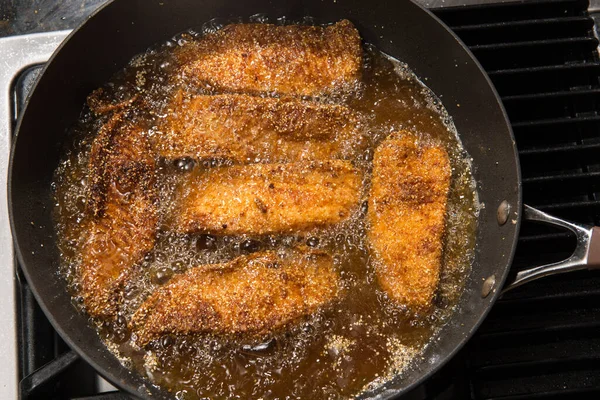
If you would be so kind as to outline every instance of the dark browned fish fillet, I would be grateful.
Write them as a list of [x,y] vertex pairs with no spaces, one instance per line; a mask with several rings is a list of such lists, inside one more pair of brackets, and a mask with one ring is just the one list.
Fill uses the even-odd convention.
[[112,114],[102,126],[94,139],[90,153],[89,168],[89,187],[88,210],[95,216],[102,216],[105,208],[111,185],[115,185],[116,193],[128,193],[138,189],[143,190],[137,186],[150,184],[143,178],[153,175],[155,166],[154,153],[152,148],[140,129],[127,121],[127,112],[123,111]]
[[438,286],[445,224],[446,206],[451,174],[451,168],[447,152],[442,147],[423,144],[414,136],[403,131],[384,141],[375,151],[371,194],[369,203],[368,216],[370,227],[368,235],[376,257],[375,264],[378,281],[389,297],[414,312],[423,312],[430,308],[433,297]]
[[237,334],[242,333],[257,335],[270,332],[311,314],[334,300],[339,294],[339,275],[334,269],[332,257],[323,252],[297,249],[285,255],[279,255],[275,252],[269,251],[239,257],[226,264],[205,265],[194,268],[172,279],[169,283],[155,291],[141,306],[132,317],[130,327],[137,336],[137,344],[143,345],[166,334],[177,334],[184,335],[210,333],[217,334]]
[[94,114],[99,115],[107,114],[111,112],[121,110],[135,102],[138,99],[139,95],[134,95],[129,98],[123,99],[119,99],[115,98],[114,94],[109,92],[103,88],[98,88],[91,93],[87,98],[87,105]]
[[351,86],[359,80],[362,60],[361,38],[351,22],[344,20],[327,27],[294,25],[280,26],[265,24],[232,24],[189,45],[182,52],[182,57],[191,59],[184,66],[184,75],[210,87],[239,92],[275,92],[284,94],[313,96]]
[[360,133],[361,117],[343,105],[329,105],[289,98],[285,99],[265,98],[242,95],[200,95],[186,100],[179,96],[173,103],[170,115],[157,142],[160,155],[172,159],[187,157],[198,159],[227,159],[239,164],[285,162],[304,160],[333,159],[350,159],[365,150],[366,140]]
[[123,286],[134,267],[154,245],[158,219],[155,168],[154,155],[146,138],[141,130],[130,126],[124,120],[124,114],[116,114],[101,128],[92,146],[89,164],[90,193],[89,197],[90,209],[93,215],[89,224],[87,241],[83,244],[80,271],[81,294],[87,312],[94,317],[110,318],[116,314],[122,293]]
[[257,164],[241,166],[221,167],[192,175],[181,184],[175,197],[176,201],[169,224],[172,230],[184,233],[191,232],[203,232],[215,234],[259,234],[295,232],[338,223],[349,217],[358,206],[361,188],[361,175],[348,161],[331,160],[327,161],[302,162],[286,164]]

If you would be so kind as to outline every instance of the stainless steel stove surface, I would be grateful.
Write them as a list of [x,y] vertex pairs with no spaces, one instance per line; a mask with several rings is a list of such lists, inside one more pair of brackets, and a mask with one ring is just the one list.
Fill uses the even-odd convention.
[[[447,8],[451,5],[464,4],[465,0],[423,0],[439,16],[465,41],[486,69],[501,96],[512,123],[521,159],[525,202],[560,217],[587,224],[600,225],[600,61],[592,11],[600,11],[598,4],[580,0],[546,0]],[[509,292],[496,305],[473,339],[447,366],[402,399],[598,399],[600,393],[600,271],[584,271],[571,274],[546,278]],[[2,399],[128,399],[127,395],[115,391],[60,340],[38,306],[14,258],[7,214],[6,181],[10,143],[16,118],[43,64],[69,31],[40,33],[0,38],[0,110],[3,114],[0,135],[0,263],[6,269],[0,280],[0,293],[4,294],[0,308],[0,390]],[[0,36],[72,27],[105,1],[101,0],[44,2],[22,0],[0,4],[0,15],[8,16],[8,21],[0,24]],[[512,270],[513,274],[526,267],[567,258],[576,243],[570,233],[524,224]],[[486,3],[490,0],[471,0],[477,3]]]

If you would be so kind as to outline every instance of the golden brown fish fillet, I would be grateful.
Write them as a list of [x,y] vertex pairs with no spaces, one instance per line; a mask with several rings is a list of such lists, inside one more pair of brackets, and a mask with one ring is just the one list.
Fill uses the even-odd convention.
[[358,206],[361,188],[361,175],[349,162],[336,160],[303,162],[285,164],[257,164],[241,166],[221,167],[198,173],[190,177],[181,184],[175,197],[176,201],[169,224],[172,230],[184,233],[191,232],[203,232],[215,234],[265,234],[303,231],[314,227],[335,224],[349,217]]
[[338,273],[334,269],[332,257],[323,252],[297,249],[285,255],[279,255],[275,252],[269,251],[239,257],[226,264],[206,265],[193,268],[175,278],[149,296],[131,318],[130,327],[137,336],[137,344],[143,345],[166,334],[180,334],[184,335],[210,333],[217,334],[237,334],[242,333],[254,335],[264,334],[285,326],[316,311],[334,300],[338,295],[340,289]]
[[88,227],[89,236],[83,245],[80,269],[80,292],[87,312],[94,317],[110,318],[115,316],[122,294],[122,288],[134,267],[154,245],[158,219],[155,168],[154,156],[149,144],[142,131],[124,122],[124,113],[113,116],[100,130],[92,146],[89,164],[90,193],[88,199],[91,204],[92,217]]
[[158,137],[157,144],[160,154],[164,157],[172,159],[187,157],[198,159],[228,159],[240,164],[261,162],[266,163],[324,159],[350,159],[365,149],[366,141],[360,132],[361,118],[343,105],[330,105],[304,101],[292,98],[282,99],[257,97],[244,95],[199,95],[189,99],[182,99],[181,95],[173,102],[172,113],[167,120],[163,129],[164,135]]
[[313,96],[351,86],[359,80],[362,60],[361,39],[353,24],[345,19],[335,24],[327,27],[294,25],[280,26],[265,24],[236,24],[228,25],[216,32],[207,35],[198,41],[190,43],[182,52],[184,58],[190,58],[189,62],[184,62],[183,74],[202,84],[213,88],[238,92],[275,92],[284,94]]
[[387,139],[375,151],[371,194],[369,202],[368,215],[370,226],[368,235],[376,258],[375,266],[379,283],[389,297],[414,312],[425,312],[430,306],[439,281],[447,198],[451,174],[451,168],[447,152],[440,146],[423,145],[415,136],[404,132]]

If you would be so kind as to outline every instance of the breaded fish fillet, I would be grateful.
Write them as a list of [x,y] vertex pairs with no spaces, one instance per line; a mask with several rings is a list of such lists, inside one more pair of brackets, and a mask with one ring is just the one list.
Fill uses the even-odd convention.
[[173,102],[172,113],[167,120],[163,129],[164,135],[158,136],[157,145],[160,154],[164,157],[172,159],[187,157],[198,159],[228,159],[240,164],[261,162],[265,163],[323,159],[350,159],[365,149],[366,141],[359,129],[362,123],[361,118],[345,106],[322,104],[290,98],[285,99],[265,98],[243,95],[199,95],[189,99],[183,99],[181,95]]
[[313,96],[351,86],[359,80],[362,61],[361,39],[353,24],[345,19],[328,27],[295,25],[281,26],[266,24],[236,24],[228,25],[216,32],[207,35],[198,41],[190,43],[182,52],[182,56],[190,60],[184,64],[183,74],[202,84],[216,89],[240,92],[275,92],[283,94]]
[[89,196],[87,203],[88,209],[94,216],[102,216],[108,200],[111,185],[115,185],[116,193],[124,194],[132,192],[138,189],[142,191],[141,185],[145,187],[148,183],[144,178],[153,175],[155,166],[154,152],[148,140],[139,129],[128,122],[126,112],[113,113],[102,126],[94,139],[91,149],[88,166]]
[[83,245],[80,269],[80,292],[87,312],[94,317],[110,318],[116,314],[123,286],[134,267],[154,245],[158,219],[155,168],[154,156],[147,140],[140,130],[127,125],[123,113],[113,116],[100,130],[92,146],[89,164],[90,193],[88,199],[91,206],[92,217],[88,227],[89,236]]
[[448,154],[442,146],[432,146],[423,144],[413,135],[402,132],[386,139],[375,151],[371,194],[368,209],[368,217],[370,228],[368,234],[375,256],[375,267],[379,283],[389,297],[414,312],[425,312],[430,306],[439,281],[447,200],[451,175],[451,169]]
[[175,202],[169,224],[172,230],[184,233],[191,232],[203,232],[215,234],[261,234],[303,231],[314,227],[335,224],[349,217],[358,206],[361,189],[361,175],[349,162],[336,160],[278,164],[256,164],[241,166],[221,167],[197,173],[191,176],[181,184],[175,197]]
[[332,257],[323,252],[297,249],[285,255],[279,255],[275,252],[269,251],[239,257],[226,264],[205,265],[194,268],[172,279],[169,283],[153,292],[134,314],[130,322],[130,327],[137,336],[137,344],[143,345],[166,334],[181,334],[185,335],[209,333],[220,334],[236,334],[243,333],[257,335],[270,332],[311,314],[334,300],[338,295],[340,288],[338,273],[334,269]]
[[88,106],[94,114],[99,115],[107,114],[111,112],[121,110],[131,105],[140,97],[136,94],[129,98],[121,99],[115,98],[114,94],[109,92],[103,88],[98,88],[89,95],[86,100]]

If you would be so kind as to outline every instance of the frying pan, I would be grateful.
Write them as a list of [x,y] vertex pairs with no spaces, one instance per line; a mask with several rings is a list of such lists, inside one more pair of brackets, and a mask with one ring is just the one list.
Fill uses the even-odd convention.
[[395,2],[354,0],[293,0],[284,2],[267,0],[231,1],[207,0],[114,0],[99,10],[69,36],[49,61],[30,96],[19,122],[12,150],[8,181],[10,219],[17,255],[26,277],[42,308],[63,339],[103,376],[115,385],[141,398],[164,399],[171,395],[153,386],[141,376],[123,367],[105,347],[85,316],[76,311],[57,271],[60,260],[51,216],[52,204],[51,182],[67,137],[66,131],[78,118],[87,95],[106,81],[135,55],[144,51],[155,43],[215,18],[249,17],[258,13],[274,18],[284,16],[294,21],[310,15],[318,23],[332,22],[347,18],[355,24],[365,41],[408,64],[414,71],[440,98],[453,119],[465,148],[471,157],[480,200],[483,206],[478,219],[477,246],[472,269],[455,315],[425,352],[422,359],[414,368],[363,397],[391,398],[400,395],[419,383],[449,360],[475,331],[499,296],[513,257],[522,216],[566,226],[576,232],[579,246],[574,255],[564,263],[535,268],[517,277],[516,285],[550,273],[587,267],[600,259],[600,248],[591,245],[600,235],[593,227],[581,227],[558,220],[531,208],[522,208],[519,164],[513,135],[502,105],[486,74],[470,52],[446,26],[429,12],[409,0]]

